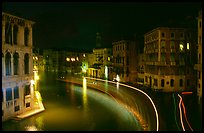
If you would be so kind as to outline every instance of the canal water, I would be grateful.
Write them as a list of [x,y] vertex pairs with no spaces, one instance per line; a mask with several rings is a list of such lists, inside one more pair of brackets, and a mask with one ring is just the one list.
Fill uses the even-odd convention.
[[48,73],[42,72],[38,74],[40,78],[38,86],[40,92],[43,100],[45,111],[40,113],[21,120],[16,120],[12,119],[2,123],[2,130],[5,131],[133,131],[142,131],[142,129],[136,118],[129,112],[115,101],[104,93],[90,89],[85,87],[59,81],[56,80],[57,74],[55,73]]

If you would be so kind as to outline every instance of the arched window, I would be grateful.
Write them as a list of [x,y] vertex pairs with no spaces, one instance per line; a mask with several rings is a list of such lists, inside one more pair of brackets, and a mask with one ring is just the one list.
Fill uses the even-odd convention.
[[3,76],[5,72],[4,71],[4,54],[2,52],[2,76]]
[[170,86],[173,87],[174,85],[174,80],[172,78],[170,81]]
[[18,99],[19,97],[19,87],[17,85],[14,89],[14,99]]
[[164,87],[164,79],[162,79],[161,82],[161,87]]
[[13,32],[13,38],[14,44],[18,45],[17,44],[17,39],[18,27],[17,25],[14,25]]
[[29,56],[27,52],[24,56],[24,72],[25,74],[29,74]]
[[14,75],[18,75],[19,74],[18,70],[19,72],[18,67],[19,69],[19,54],[17,53],[16,52],[13,56],[13,62],[14,68],[13,66],[14,70]]
[[6,53],[5,59],[6,69],[6,76],[11,75],[11,54],[10,53]]
[[11,25],[8,21],[5,26],[5,41],[7,44],[11,44],[12,42],[12,36]]
[[180,82],[180,87],[184,86],[183,85],[183,80],[181,78],[180,80],[179,84]]
[[24,42],[25,46],[28,46],[28,42],[29,34],[29,29],[26,27],[24,31]]

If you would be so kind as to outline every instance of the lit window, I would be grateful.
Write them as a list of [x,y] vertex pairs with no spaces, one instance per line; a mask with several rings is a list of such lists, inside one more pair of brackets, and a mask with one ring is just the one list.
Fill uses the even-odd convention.
[[75,61],[75,58],[71,58],[71,61]]
[[183,47],[184,48],[182,43],[181,45],[180,43],[179,47],[181,51],[183,51]]
[[70,61],[70,58],[66,58],[66,61]]
[[79,59],[80,58],[76,57],[76,60],[79,61]]
[[189,43],[187,43],[187,48],[189,51]]
[[85,54],[83,54],[83,57],[85,57]]
[[108,57],[108,61],[110,61],[110,57]]

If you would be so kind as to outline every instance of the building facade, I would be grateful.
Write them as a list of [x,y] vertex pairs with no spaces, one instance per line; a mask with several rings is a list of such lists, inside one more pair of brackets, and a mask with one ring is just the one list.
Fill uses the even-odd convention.
[[89,76],[98,78],[107,79],[112,79],[111,76],[111,71],[112,61],[111,63],[112,49],[110,48],[94,48],[93,51],[93,56],[92,54],[93,61],[92,59],[93,63],[90,63],[88,70]]
[[32,29],[34,22],[26,19],[22,18],[3,12],[2,13],[2,121],[4,121],[19,114],[23,113],[34,108],[34,93],[32,81],[33,81],[33,68],[32,37]]
[[163,91],[179,91],[190,90],[195,89],[195,71],[193,70],[193,66],[195,62],[196,49],[195,32],[187,29],[181,28],[177,28],[159,27],[149,32],[144,35],[145,40],[144,44],[145,66],[145,70],[144,77],[145,75],[144,84],[145,85],[152,89]]
[[[43,49],[44,67],[45,71],[50,71],[62,73],[71,74],[79,74],[86,73],[86,72],[88,68],[88,61],[87,56],[88,52],[74,51],[63,50],[59,50],[45,49],[44,51]],[[83,69],[83,73],[82,71]]]
[[197,93],[199,102],[202,101],[202,9],[199,13],[198,17],[197,21],[198,19],[198,56],[197,54],[198,58],[198,61],[196,65],[195,66],[195,70],[197,70]]
[[136,43],[135,41],[126,40],[122,40],[120,41],[114,42],[112,43],[113,47],[113,77],[117,77],[117,74],[119,77],[121,82],[136,82],[137,76],[137,58],[138,60],[137,56]]

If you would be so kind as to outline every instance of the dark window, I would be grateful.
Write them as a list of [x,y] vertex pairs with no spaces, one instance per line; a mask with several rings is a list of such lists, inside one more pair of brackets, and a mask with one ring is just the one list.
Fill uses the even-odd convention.
[[11,57],[10,53],[6,53],[6,57],[5,55],[6,59],[5,60],[6,68],[6,75],[11,75]]
[[170,86],[173,87],[174,85],[174,80],[172,78],[170,81]]
[[24,70],[25,74],[29,74],[29,55],[26,53],[24,57]]
[[164,87],[164,79],[162,79],[161,82],[161,87]]
[[14,44],[17,44],[17,39],[18,27],[17,25],[14,25],[13,30],[13,38]]
[[6,43],[11,44],[12,42],[12,37],[11,24],[7,22],[5,26],[5,39]]
[[25,46],[28,46],[28,42],[29,34],[29,29],[26,27],[24,31],[24,42]]
[[162,33],[162,37],[165,37],[165,33]]
[[12,88],[7,88],[6,91],[6,101],[8,101],[12,100]]
[[19,87],[17,85],[14,89],[14,99],[20,98],[19,97]]
[[13,61],[14,69],[14,75],[18,75],[18,71],[19,63],[19,57],[18,53],[15,53],[13,57]]
[[30,107],[30,103],[26,103],[26,107]]
[[26,85],[25,88],[25,92],[24,90],[25,94],[24,92],[25,96],[28,95],[30,95],[30,85]]
[[183,80],[181,78],[179,83],[180,85],[181,88],[183,85]]
[[15,112],[20,110],[20,107],[19,106],[15,106]]
[[154,86],[157,86],[157,79],[154,79]]

